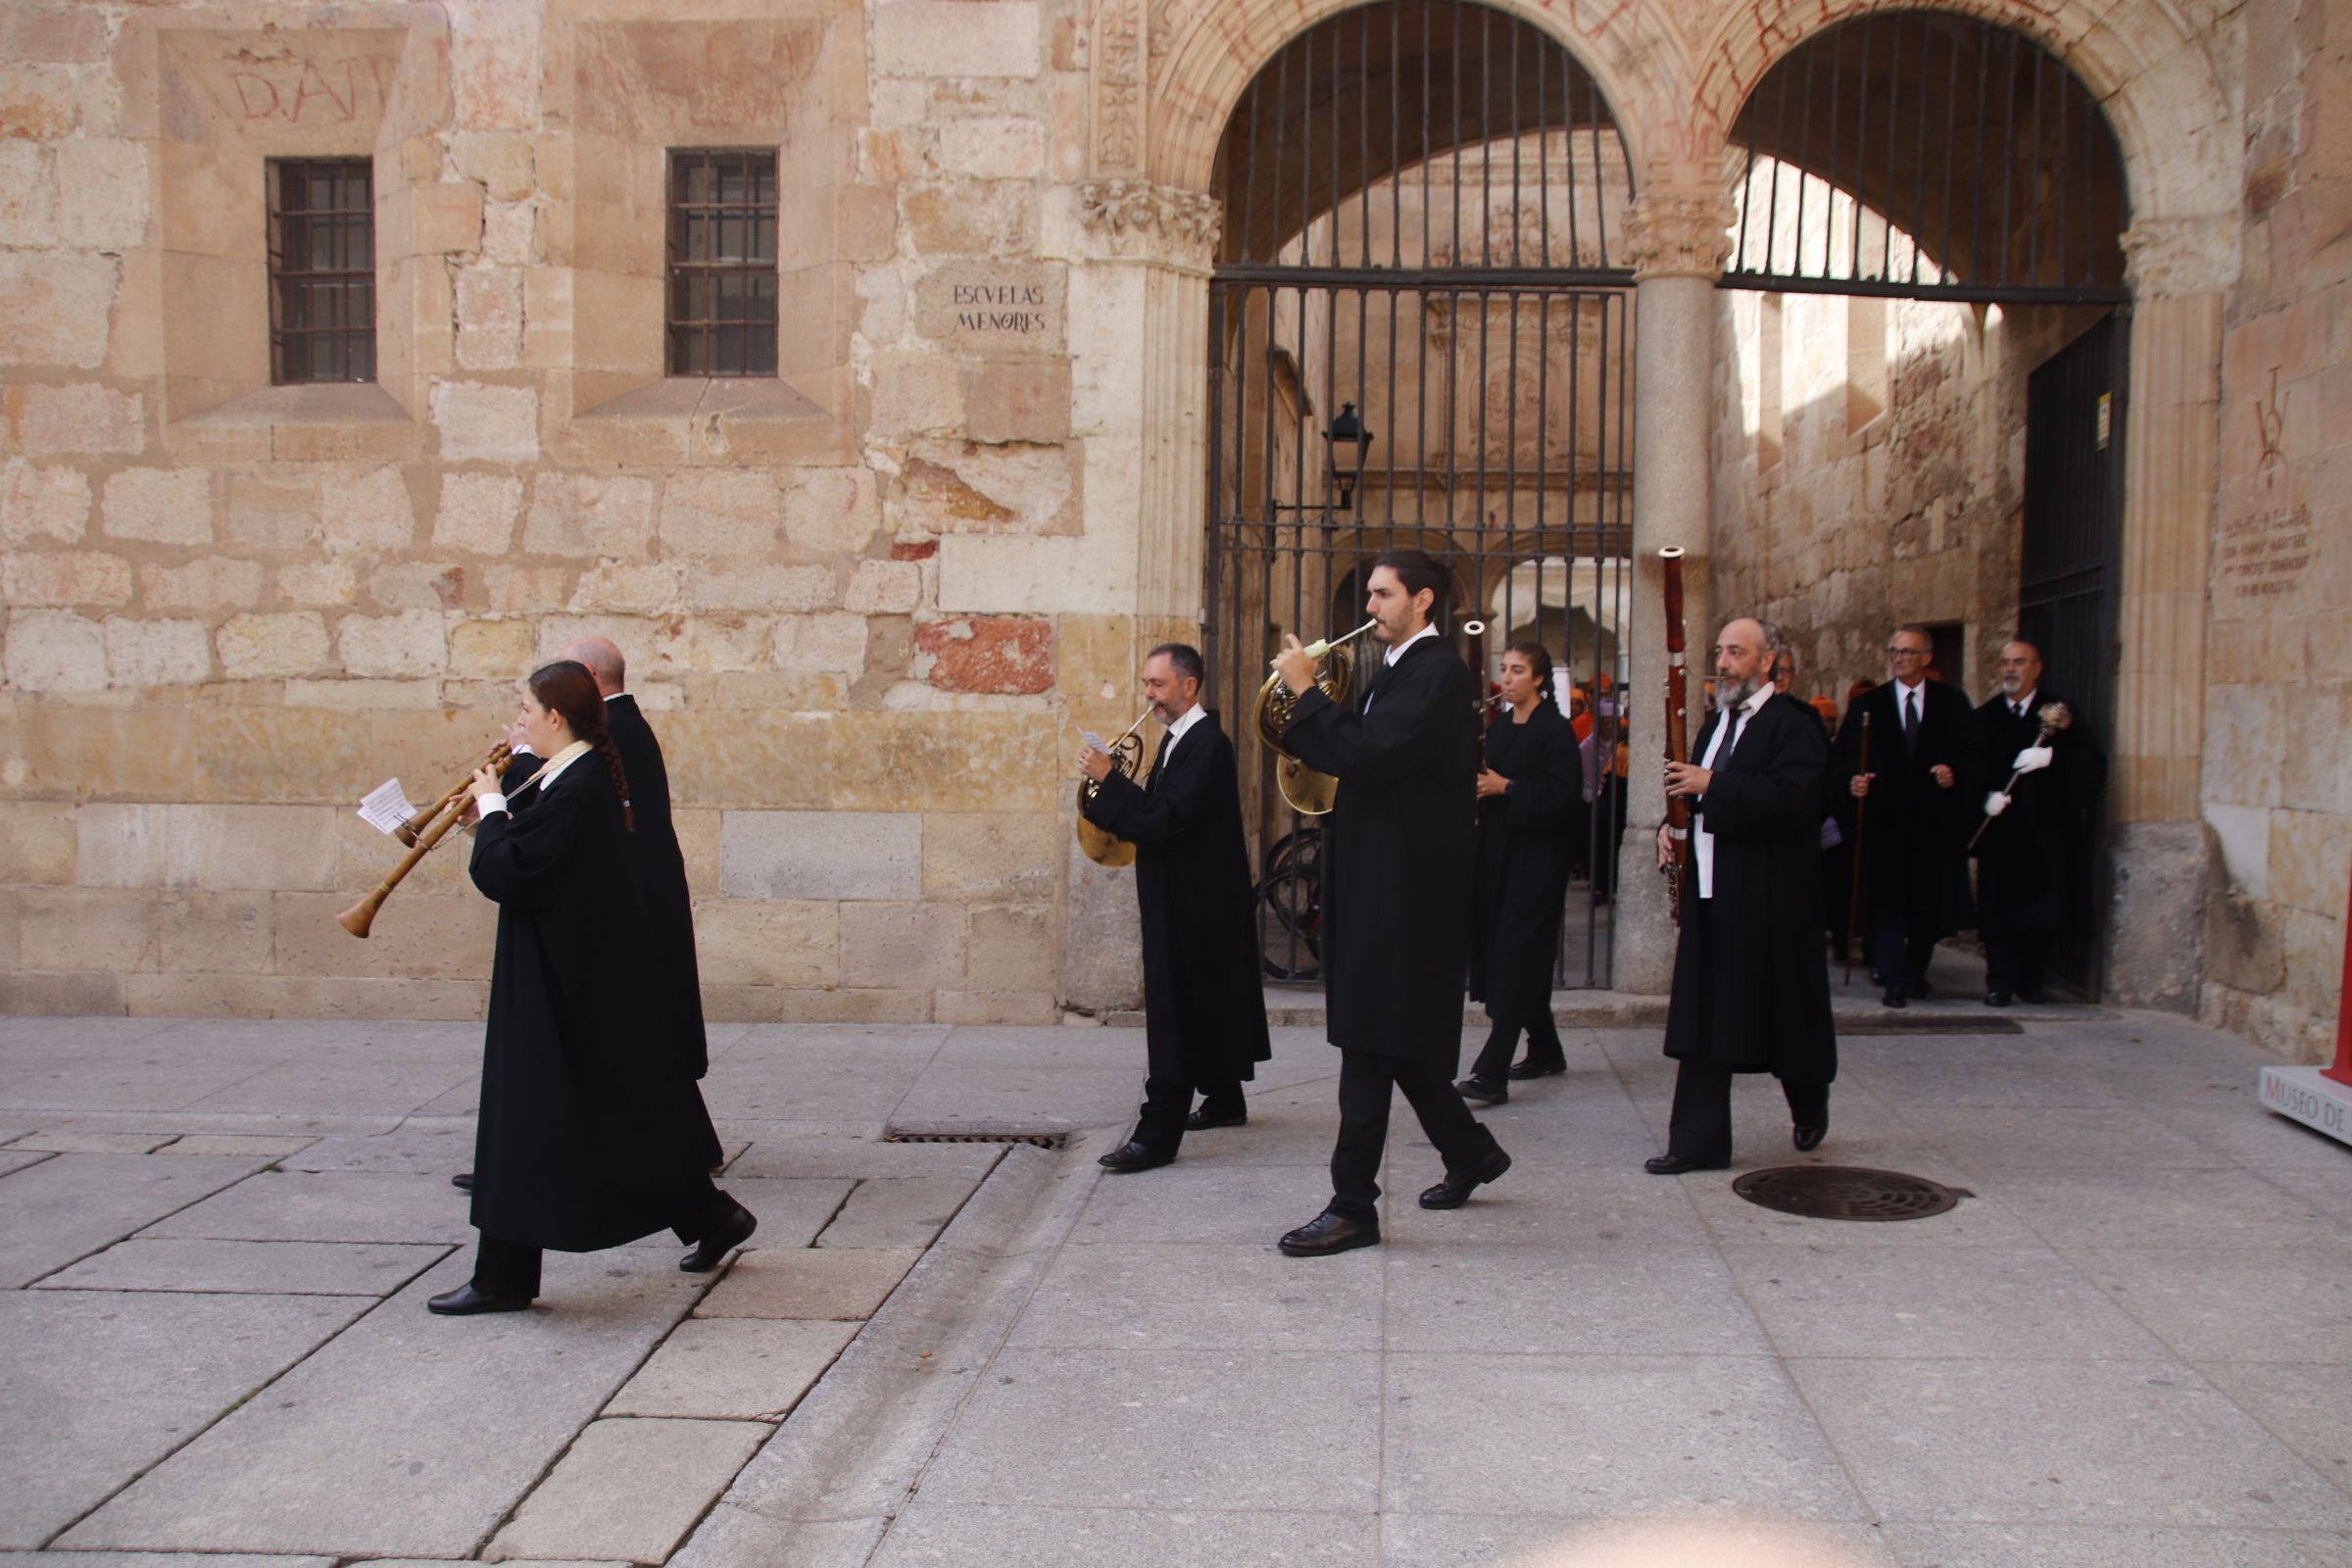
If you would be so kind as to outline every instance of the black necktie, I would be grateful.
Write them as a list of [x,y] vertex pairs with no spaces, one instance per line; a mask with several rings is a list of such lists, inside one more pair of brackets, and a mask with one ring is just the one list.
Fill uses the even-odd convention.
[[1729,759],[1736,741],[1737,730],[1744,710],[1740,706],[1727,710],[1724,736],[1721,744],[1716,751],[1716,766],[1721,767]]
[[1917,704],[1919,695],[1917,689],[1905,690],[1903,697],[1903,731],[1907,754],[1915,751],[1919,737],[1920,719]]
[[1162,738],[1155,753],[1151,772],[1146,781],[1145,787],[1148,794],[1154,789],[1159,781],[1159,776],[1173,743],[1174,733],[1171,728]]

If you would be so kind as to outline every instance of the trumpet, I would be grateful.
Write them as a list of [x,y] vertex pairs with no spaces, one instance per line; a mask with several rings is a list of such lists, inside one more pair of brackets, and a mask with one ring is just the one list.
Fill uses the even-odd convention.
[[[1269,676],[1257,693],[1251,718],[1259,740],[1279,757],[1277,786],[1292,808],[1304,815],[1326,815],[1335,806],[1338,778],[1307,766],[1283,748],[1283,738],[1293,716],[1296,699],[1283,685],[1278,674]],[[1304,650],[1308,657],[1324,663],[1315,676],[1315,684],[1333,703],[1346,704],[1353,688],[1351,661],[1333,657],[1345,645],[1380,624],[1375,618],[1338,638],[1311,643]]]
[[[1097,798],[1101,787],[1094,779],[1082,777],[1078,792],[1077,839],[1087,858],[1109,869],[1131,865],[1137,857],[1135,845],[1091,822],[1085,814],[1085,808]],[[1133,781],[1140,769],[1143,745],[1138,732],[1154,710],[1149,707],[1122,735],[1105,749],[1113,760],[1113,770]]]

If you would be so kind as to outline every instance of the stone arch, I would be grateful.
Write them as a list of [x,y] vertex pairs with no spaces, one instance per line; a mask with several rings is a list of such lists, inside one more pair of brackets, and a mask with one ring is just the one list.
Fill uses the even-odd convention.
[[2126,0],[2103,13],[2039,7],[2027,0],[1956,0],[1952,3],[1878,0],[1764,0],[1758,5],[1725,9],[1721,24],[1699,51],[1691,97],[1692,153],[1717,160],[1745,99],[1772,67],[1805,41],[1836,24],[1870,13],[1908,9],[1949,12],[2014,30],[2045,47],[2081,78],[2099,102],[2121,146],[2136,224],[2174,220],[2230,218],[2237,210],[2237,155],[2233,147],[2231,111],[2201,46],[2163,0]]
[[[1223,0],[1193,12],[1157,69],[1148,172],[1155,182],[1189,190],[1207,190],[1220,137],[1250,83],[1289,43],[1328,18],[1360,5],[1363,0]],[[1674,101],[1688,79],[1682,41],[1653,7],[1642,0],[1480,0],[1494,10],[1531,24],[1558,41],[1592,76],[1612,109],[1639,181],[1651,163],[1677,156],[1680,141],[1653,111]]]

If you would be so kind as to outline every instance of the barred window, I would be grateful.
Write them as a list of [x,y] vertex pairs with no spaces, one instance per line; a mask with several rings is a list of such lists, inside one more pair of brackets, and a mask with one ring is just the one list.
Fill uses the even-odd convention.
[[667,372],[675,376],[773,376],[777,367],[777,161],[774,151],[672,150],[668,212]]
[[376,376],[372,161],[364,158],[270,160],[267,178],[270,206],[269,257],[271,318],[271,376],[273,384],[372,381]]

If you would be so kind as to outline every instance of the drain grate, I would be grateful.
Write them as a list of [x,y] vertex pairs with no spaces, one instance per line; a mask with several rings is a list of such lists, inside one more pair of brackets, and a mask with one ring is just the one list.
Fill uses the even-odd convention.
[[1734,1191],[1740,1197],[1763,1207],[1803,1217],[1865,1221],[1895,1221],[1929,1217],[1951,1210],[1969,1192],[1904,1173],[1857,1167],[1804,1165],[1767,1168],[1750,1172],[1735,1180]]
[[911,1131],[893,1129],[886,1133],[883,1142],[897,1144],[957,1144],[1021,1145],[1050,1150],[1060,1150],[1066,1142],[1066,1134],[1013,1133],[976,1131]]

